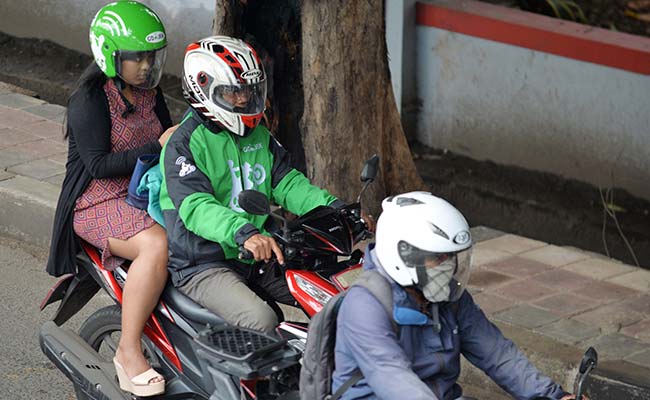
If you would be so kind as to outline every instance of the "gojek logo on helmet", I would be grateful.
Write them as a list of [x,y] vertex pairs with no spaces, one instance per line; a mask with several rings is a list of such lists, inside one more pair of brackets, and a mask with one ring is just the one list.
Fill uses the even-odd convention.
[[102,51],[103,46],[105,41],[104,35],[96,36],[94,32],[91,31],[90,35],[91,47],[92,52],[96,63],[100,69],[104,72],[106,71],[106,59]]
[[[129,32],[123,19],[120,15],[113,11],[105,11],[104,15],[101,16],[97,15],[99,18],[96,22],[98,26],[100,26],[109,31],[112,36],[128,36]],[[94,25],[95,21],[91,24]]]

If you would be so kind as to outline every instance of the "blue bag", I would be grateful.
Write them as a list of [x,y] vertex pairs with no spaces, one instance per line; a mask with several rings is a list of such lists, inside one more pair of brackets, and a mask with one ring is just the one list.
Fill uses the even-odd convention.
[[148,191],[142,191],[138,192],[138,187],[143,176],[152,166],[158,163],[159,159],[159,154],[145,154],[138,157],[129,185],[126,201],[131,206],[141,209],[146,210],[149,203],[149,195]]

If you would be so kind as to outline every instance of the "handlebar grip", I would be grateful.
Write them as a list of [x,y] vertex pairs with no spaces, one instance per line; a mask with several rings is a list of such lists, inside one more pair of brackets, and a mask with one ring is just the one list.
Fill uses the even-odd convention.
[[242,246],[240,246],[239,249],[239,253],[238,258],[241,260],[249,260],[254,259],[254,254]]

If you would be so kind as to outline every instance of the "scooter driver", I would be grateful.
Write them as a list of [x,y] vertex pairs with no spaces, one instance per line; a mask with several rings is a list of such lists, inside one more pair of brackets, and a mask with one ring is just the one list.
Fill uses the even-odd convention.
[[282,274],[272,270],[259,274],[260,269],[237,259],[241,245],[253,254],[255,261],[269,261],[274,255],[281,265],[285,260],[275,240],[263,229],[268,216],[250,215],[239,207],[237,199],[242,190],[252,189],[263,193],[272,201],[297,215],[302,215],[318,206],[341,207],[345,204],[326,191],[312,185],[306,177],[291,166],[289,154],[272,136],[266,127],[259,124],[265,108],[267,76],[254,48],[238,39],[216,35],[188,45],[185,56],[182,83],[184,95],[191,107],[182,123],[163,149],[161,166],[164,178],[159,199],[167,228],[169,247],[169,269],[173,283],[184,293],[232,324],[271,333],[279,323],[276,314],[264,300],[272,299],[286,304],[295,305]]
[[497,327],[490,322],[465,289],[470,273],[472,242],[468,224],[462,214],[448,202],[425,192],[411,192],[387,198],[382,202],[383,212],[377,221],[376,244],[369,247],[364,262],[364,269],[376,271],[392,285],[394,311],[391,319],[379,301],[367,289],[354,285],[344,298],[338,313],[332,393],[336,392],[360,370],[364,378],[343,392],[341,399],[433,399],[448,400],[461,398],[462,390],[457,381],[460,374],[460,354],[482,370],[502,388],[517,399],[549,398],[566,400],[575,398],[559,385],[538,371],[512,341],[505,338]]

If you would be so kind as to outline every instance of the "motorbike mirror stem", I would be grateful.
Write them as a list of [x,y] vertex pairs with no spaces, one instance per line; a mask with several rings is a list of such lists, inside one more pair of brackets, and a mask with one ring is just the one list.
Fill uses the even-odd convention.
[[589,347],[585,353],[580,365],[576,379],[574,383],[574,394],[576,395],[576,399],[582,399],[583,389],[583,385],[587,377],[592,370],[596,368],[598,361],[598,355],[596,351],[593,347]]
[[[361,206],[361,197],[368,187],[374,180],[378,172],[379,162],[379,157],[377,154],[373,154],[373,156],[365,162],[361,174],[360,179],[363,184],[362,188],[358,196],[356,201],[359,205],[358,210],[354,210],[355,214],[360,214]],[[358,217],[361,215],[355,215]]]
[[356,200],[356,205],[359,207],[354,208],[350,211],[356,218],[360,218],[361,216],[361,198],[363,194],[372,181],[366,181],[363,185],[363,186]]
[[273,212],[272,212],[267,215],[280,221],[281,222],[282,236],[287,237],[289,233],[288,222],[288,220],[284,217],[283,216]]
[[288,227],[288,221],[282,216],[271,212],[270,202],[266,195],[258,191],[248,189],[241,191],[238,195],[238,203],[241,208],[249,214],[258,215],[267,215],[282,221],[282,230],[283,236],[287,236],[289,232]]
[[374,181],[370,180],[365,182],[364,183],[360,192],[357,198],[356,202],[360,205],[361,203],[361,198],[363,194],[371,183]]

